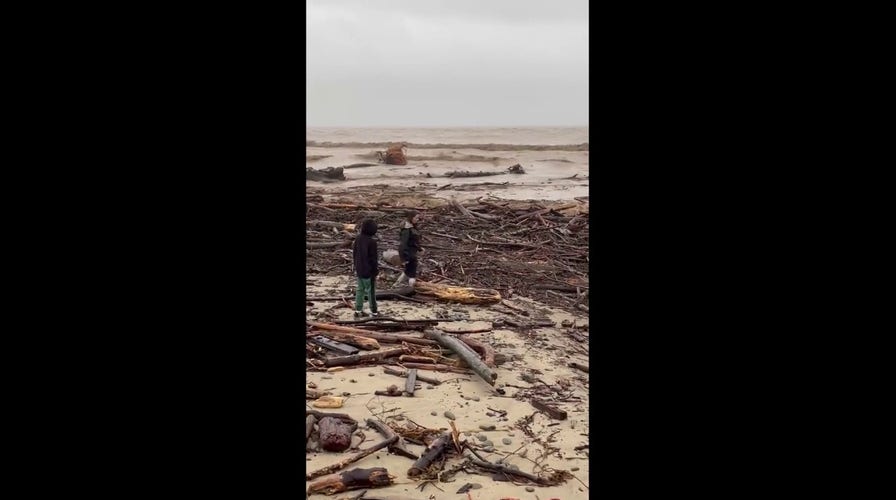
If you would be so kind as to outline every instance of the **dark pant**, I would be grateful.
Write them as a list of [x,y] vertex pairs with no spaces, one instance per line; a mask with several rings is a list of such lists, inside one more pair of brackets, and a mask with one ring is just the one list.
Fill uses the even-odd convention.
[[359,312],[363,310],[363,305],[365,294],[368,298],[371,312],[376,313],[377,311],[375,284],[376,277],[375,276],[371,278],[358,278],[355,308]]
[[415,256],[414,258],[407,260],[405,264],[404,273],[406,277],[411,278],[416,278],[417,274],[418,259]]

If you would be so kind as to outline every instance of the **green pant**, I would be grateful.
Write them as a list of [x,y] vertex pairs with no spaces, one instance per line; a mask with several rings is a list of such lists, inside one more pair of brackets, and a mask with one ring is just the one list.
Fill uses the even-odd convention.
[[371,313],[377,313],[377,307],[375,295],[375,278],[360,278],[359,276],[357,286],[355,307],[358,312],[363,311],[363,304],[365,295],[368,297]]

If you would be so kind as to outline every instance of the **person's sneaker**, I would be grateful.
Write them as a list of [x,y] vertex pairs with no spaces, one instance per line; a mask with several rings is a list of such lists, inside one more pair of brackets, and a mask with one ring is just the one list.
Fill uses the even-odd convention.
[[370,315],[368,316],[373,317],[380,317],[381,315],[381,313],[379,312],[372,312],[368,314]]
[[361,311],[355,311],[354,313],[354,317],[357,318],[362,318],[364,315],[365,314]]

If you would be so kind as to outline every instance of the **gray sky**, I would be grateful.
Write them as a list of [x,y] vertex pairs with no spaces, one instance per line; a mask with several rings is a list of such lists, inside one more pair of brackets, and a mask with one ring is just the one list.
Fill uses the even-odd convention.
[[588,1],[582,0],[307,0],[307,125],[312,126],[522,126],[553,125],[584,126],[588,124]]

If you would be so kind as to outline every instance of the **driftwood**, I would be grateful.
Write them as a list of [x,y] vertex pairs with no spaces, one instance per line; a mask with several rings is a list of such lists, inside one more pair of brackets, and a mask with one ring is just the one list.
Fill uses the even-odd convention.
[[330,495],[351,490],[382,487],[388,486],[392,484],[392,478],[386,469],[381,467],[366,469],[353,469],[337,474],[332,474],[312,483],[307,492],[308,495],[320,493],[326,495]]
[[362,353],[352,355],[329,358],[325,360],[325,366],[330,367],[352,365],[381,361],[389,357],[398,356],[406,352],[404,348],[396,348]]
[[451,302],[455,302],[464,304],[487,305],[495,304],[501,302],[501,296],[498,291],[491,289],[485,289],[444,285],[435,283],[418,281],[415,289],[418,294],[432,296],[438,299]]
[[[375,294],[377,300],[398,299],[411,299],[415,293],[415,289],[411,287],[404,287],[400,288],[394,289],[377,290]],[[306,248],[329,248],[339,246],[350,247],[353,240],[345,240],[348,242],[328,243],[323,247],[324,243],[312,242],[306,242]],[[306,301],[339,301],[346,300],[353,301],[356,297],[354,295],[348,296],[325,297],[321,296],[311,297],[305,297]],[[316,246],[311,247],[312,243]]]
[[[383,369],[385,373],[398,376],[403,378],[408,376],[409,371],[396,369],[384,365]],[[428,383],[434,385],[439,385],[442,383],[440,380],[424,375],[418,373],[416,377],[419,381]]]
[[417,373],[417,369],[409,369],[408,376],[406,381],[405,392],[405,396],[413,397],[414,395]]
[[306,480],[310,480],[324,475],[333,473],[359,460],[393,444],[397,441],[398,436],[396,435],[372,447],[362,451],[334,464],[312,472],[306,475]]
[[495,464],[481,460],[468,456],[467,458],[469,459],[472,465],[510,476],[515,476],[527,479],[537,484],[545,484],[544,480],[536,476],[517,469],[513,469],[508,466],[501,464]]
[[[380,350],[380,343],[375,339],[371,337],[358,335],[354,333],[350,333],[331,329],[329,331],[309,333],[307,336],[318,335],[323,335],[329,338],[354,346],[367,350]],[[328,330],[327,328],[319,327],[324,330]],[[313,324],[315,322],[309,322],[309,324]]]
[[448,444],[452,443],[451,433],[447,432],[441,435],[435,440],[431,444],[411,467],[406,474],[410,477],[416,477],[423,473],[445,450]]
[[315,389],[306,388],[306,399],[316,399],[331,394],[328,392],[320,391]]
[[306,170],[306,180],[319,181],[342,181],[346,180],[342,167],[329,167],[325,169],[317,170],[309,166]]
[[479,354],[481,355],[484,362],[488,367],[495,367],[495,353],[491,346],[466,337],[458,337],[461,341],[470,347]]
[[[403,366],[409,369],[427,370],[434,371],[444,371],[463,374],[469,374],[471,370],[464,368],[443,364],[414,363],[403,363]],[[422,380],[419,375],[418,374],[418,379]]]
[[453,171],[445,174],[444,177],[451,178],[473,177],[494,176],[499,175],[503,175],[509,173],[506,171],[488,172],[478,171],[480,172],[460,171]]
[[[404,342],[421,345],[437,345],[436,342],[428,339],[422,338],[421,334],[415,332],[404,334],[396,332],[388,333],[377,332],[370,330],[342,326],[329,323],[324,323],[308,321],[309,325],[318,329],[355,335],[380,341],[398,343]],[[307,334],[312,336],[318,332]]]
[[387,317],[378,317],[374,318],[366,318],[347,320],[338,320],[334,321],[335,324],[344,325],[355,324],[369,327],[396,326],[402,326],[406,327],[415,326],[434,326],[441,322],[446,322],[459,321],[455,319],[403,319]]
[[408,362],[417,363],[431,363],[435,364],[436,360],[432,358],[424,356],[414,355],[401,355],[398,360],[402,363]]
[[589,373],[589,366],[587,365],[582,364],[574,362],[571,362],[567,365],[572,368],[577,369],[586,373]]
[[532,406],[541,411],[549,415],[551,419],[561,420],[565,420],[567,417],[567,413],[564,411],[550,405],[537,399],[531,399],[530,402]]
[[339,419],[344,421],[348,423],[357,425],[357,421],[349,415],[341,413],[325,412],[309,409],[305,409],[306,416],[311,415],[315,416],[319,420],[328,417]]
[[[318,440],[322,449],[327,451],[340,452],[344,451],[350,447],[353,428],[342,420],[330,417],[327,417],[320,420],[318,424],[319,434]],[[305,418],[315,418],[312,416]]]
[[386,151],[377,151],[376,155],[379,162],[392,165],[407,165],[407,159],[405,151],[408,147],[403,144],[391,145]]
[[403,395],[396,385],[390,385],[386,391],[379,390],[375,390],[374,393],[375,395],[382,396],[399,397]]
[[312,220],[310,221],[306,221],[306,226],[318,226],[335,228],[346,231],[353,232],[356,230],[356,224],[327,221],[319,220]]
[[[340,247],[347,248],[351,247],[353,239],[345,239],[347,240],[335,241],[336,242],[330,241],[306,241],[306,248],[309,249],[332,248]],[[316,299],[319,300],[324,300],[322,299]]]
[[482,219],[489,220],[493,220],[498,218],[493,215],[479,213],[470,211],[465,207],[456,201],[453,198],[450,202],[451,206],[456,209],[464,215],[470,218],[474,218],[478,217]]
[[384,436],[387,440],[397,436],[397,439],[393,445],[389,446],[389,451],[395,454],[401,455],[416,460],[419,458],[416,454],[407,449],[406,442],[402,437],[397,435],[390,427],[379,420],[368,418],[366,421],[369,427],[372,427]]
[[306,415],[306,445],[311,434],[313,430],[314,426],[317,421],[317,417],[313,415]]
[[472,349],[456,338],[451,336],[445,335],[437,331],[431,329],[424,332],[427,337],[437,341],[442,346],[454,352],[478,375],[488,384],[494,386],[497,376],[478,356]]

